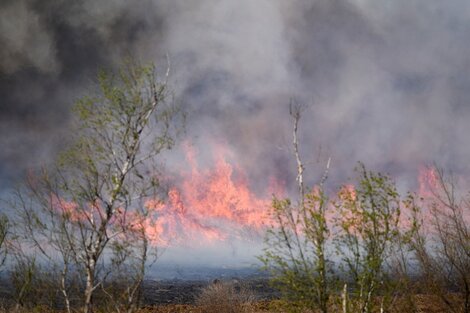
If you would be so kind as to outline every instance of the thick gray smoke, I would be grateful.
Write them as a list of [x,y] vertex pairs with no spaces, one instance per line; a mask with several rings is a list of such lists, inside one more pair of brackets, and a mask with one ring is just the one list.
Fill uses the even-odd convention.
[[245,169],[255,189],[263,190],[270,174],[293,184],[293,160],[290,153],[291,127],[287,104],[291,98],[308,106],[301,120],[302,152],[305,160],[314,170],[308,180],[312,183],[318,178],[327,155],[332,157],[331,185],[339,184],[347,179],[357,161],[362,161],[371,169],[388,172],[412,187],[418,168],[433,161],[464,176],[470,172],[468,135],[470,131],[470,45],[470,2],[462,0],[403,0],[387,1],[365,0],[236,0],[165,1],[160,0],[124,1],[6,0],[0,4],[0,175],[4,188],[27,168],[48,160],[60,146],[60,131],[66,128],[71,104],[91,87],[98,68],[115,68],[123,56],[130,54],[166,66],[165,55],[171,56],[172,86],[178,99],[189,113],[188,138],[203,152],[211,141],[225,142],[234,152],[233,158]]
[[286,151],[291,142],[287,104],[291,95],[310,107],[303,115],[302,128],[304,157],[314,163],[321,146],[324,155],[332,155],[332,175],[340,181],[350,174],[355,163],[360,160],[373,169],[387,171],[396,176],[415,177],[418,166],[434,161],[444,166],[460,172],[468,170],[465,160],[467,154],[466,141],[469,116],[467,101],[469,80],[465,74],[468,66],[468,47],[464,39],[470,25],[467,21],[469,5],[461,1],[443,4],[437,1],[397,1],[378,4],[373,1],[235,1],[214,2],[206,1],[203,5],[177,14],[168,30],[168,48],[173,51],[186,70],[181,73],[189,102],[197,103],[195,113],[203,119],[196,133],[218,133],[236,147],[242,162],[255,175],[266,178],[266,173],[278,171],[285,173],[292,164]]
[[126,55],[134,54],[145,59],[153,59],[163,47],[162,39],[164,31],[162,13],[152,1],[139,1],[139,5],[133,5],[128,1],[77,1],[53,0],[49,1],[35,0],[8,0],[0,2],[0,179],[0,189],[7,187],[17,177],[21,176],[25,169],[47,162],[60,147],[61,131],[66,129],[71,105],[93,87],[97,71],[102,68],[111,69],[117,66]]

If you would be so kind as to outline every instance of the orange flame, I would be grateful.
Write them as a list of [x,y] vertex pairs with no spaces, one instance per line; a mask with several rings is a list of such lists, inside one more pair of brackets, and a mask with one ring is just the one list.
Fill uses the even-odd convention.
[[427,166],[419,168],[418,182],[419,186],[418,195],[424,199],[428,199],[434,197],[435,193],[438,188],[438,175],[434,167]]
[[[424,209],[422,214],[422,218],[424,226],[435,224],[437,218],[445,217],[444,220],[449,221],[453,222],[453,218],[452,215],[457,214],[458,218],[462,220],[464,224],[470,224],[470,210],[468,205],[470,197],[470,194],[466,196],[460,195],[458,190],[452,191],[452,197],[457,197],[451,201],[456,201],[452,204],[443,188],[453,189],[455,186],[447,185],[449,182],[441,181],[436,168],[432,167],[426,167],[420,169],[418,180],[419,184],[419,194],[422,199]],[[467,186],[465,179],[461,176],[457,176],[452,178],[457,181],[457,186],[462,185]],[[454,191],[458,195],[454,196]]]
[[[226,160],[229,150],[224,146],[216,146],[213,153],[214,161],[214,168],[200,169],[195,151],[186,144],[186,160],[190,166],[189,170],[180,172],[182,185],[171,187],[167,195],[169,200],[165,203],[159,199],[153,199],[146,201],[144,211],[125,211],[118,208],[110,223],[117,226],[137,231],[143,230],[152,244],[167,246],[171,244],[196,243],[205,244],[209,242],[234,238],[247,239],[260,238],[269,222],[268,214],[272,199],[272,194],[280,195],[284,194],[284,184],[273,178],[269,179],[265,193],[260,196],[251,191],[245,171],[233,166]],[[79,205],[55,195],[51,195],[50,202],[51,208],[71,223],[98,223],[104,218],[104,211],[101,203],[91,203]]]
[[[227,161],[228,150],[226,146],[216,146],[213,153],[214,161],[214,168],[201,169],[198,163],[195,150],[186,145],[186,159],[191,169],[180,173],[183,182],[180,186],[171,188],[168,194],[168,203],[159,208],[159,216],[153,224],[154,229],[160,233],[159,244],[183,243],[190,239],[192,243],[197,242],[202,243],[233,238],[252,239],[260,236],[265,228],[268,217],[268,211],[271,204],[271,192],[282,193],[283,185],[271,177],[267,190],[264,195],[260,196],[251,191],[245,172],[239,168],[232,165]],[[159,204],[149,200],[146,205],[151,208]]]
[[[186,159],[189,168],[180,172],[178,177],[182,183],[169,189],[166,203],[159,199],[148,200],[145,204],[147,211],[146,216],[136,213],[119,211],[111,223],[130,225],[136,229],[144,229],[150,241],[156,245],[161,246],[188,244],[204,244],[236,238],[250,240],[263,236],[265,228],[273,225],[269,215],[273,194],[281,197],[284,193],[284,183],[272,177],[267,182],[266,190],[260,195],[252,191],[245,171],[229,162],[230,150],[224,145],[215,145],[212,150],[213,166],[204,168],[200,165],[197,152],[187,144],[185,145]],[[93,219],[99,220],[104,211],[98,203],[89,204],[83,208],[72,202],[53,196],[51,200],[51,206],[72,222],[79,222]],[[419,171],[418,181],[419,185],[418,194],[426,201],[433,198],[439,187],[437,172],[433,167],[422,167]],[[357,197],[354,185],[344,184],[338,194],[339,200],[354,202]],[[326,214],[327,221],[330,225],[336,219],[341,218],[349,220],[354,217],[340,214],[330,203]],[[317,185],[310,191],[316,195],[320,192]],[[360,223],[351,219],[351,225]],[[407,220],[400,223],[405,227]]]

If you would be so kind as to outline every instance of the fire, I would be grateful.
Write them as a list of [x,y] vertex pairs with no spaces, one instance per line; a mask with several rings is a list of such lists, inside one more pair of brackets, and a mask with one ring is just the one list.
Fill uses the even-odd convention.
[[434,198],[433,197],[438,189],[438,174],[434,167],[427,166],[419,168],[418,182],[419,184],[418,195],[424,199]]
[[[452,223],[461,221],[465,224],[470,224],[470,194],[461,194],[457,186],[465,186],[468,191],[468,185],[463,176],[453,176],[449,181],[444,181],[439,175],[436,168],[432,167],[425,167],[420,170],[418,179],[419,185],[419,194],[422,199],[423,210],[422,215],[423,224],[428,225],[435,225],[438,218]],[[453,219],[457,216],[457,219]]]
[[[159,199],[153,199],[146,201],[143,210],[126,210],[118,208],[110,222],[113,226],[130,229],[139,232],[143,230],[150,241],[155,245],[160,246],[179,245],[187,243],[206,244],[210,242],[235,239],[251,240],[255,238],[261,238],[269,222],[269,211],[272,201],[272,194],[283,195],[283,183],[271,177],[267,179],[267,188],[263,194],[259,195],[251,190],[246,173],[240,168],[231,164],[226,160],[231,151],[225,146],[216,144],[213,155],[213,167],[205,168],[200,167],[195,150],[186,145],[186,160],[190,168],[180,172],[178,181],[183,182],[170,188],[168,192],[166,201]],[[58,213],[69,222],[79,225],[85,223],[99,224],[105,215],[103,207],[100,203],[79,204],[63,199],[56,195],[51,195],[50,203],[52,210]]]
[[225,145],[217,145],[213,150],[214,166],[210,168],[200,168],[197,158],[197,152],[186,144],[186,159],[191,169],[179,173],[182,183],[178,186],[172,187],[168,193],[168,202],[163,206],[157,201],[150,201],[146,203],[149,208],[158,208],[158,218],[151,224],[160,234],[159,244],[181,244],[191,238],[191,243],[198,242],[202,244],[209,242],[238,238],[250,240],[263,234],[267,222],[272,193],[282,193],[282,184],[271,177],[264,194],[260,196],[251,191],[246,173],[241,169],[229,163],[227,156],[230,152]]
[[[111,224],[132,226],[135,230],[143,229],[151,242],[157,246],[196,244],[205,245],[212,242],[236,239],[251,240],[263,237],[266,228],[275,224],[270,218],[269,212],[272,204],[272,194],[281,198],[284,194],[284,183],[272,177],[267,178],[265,192],[259,194],[250,189],[249,181],[244,170],[230,161],[231,152],[226,145],[214,145],[212,152],[213,161],[209,167],[202,167],[196,150],[186,143],[185,151],[188,168],[180,171],[174,180],[182,183],[176,183],[169,189],[165,200],[153,199],[146,201],[143,212],[117,212]],[[54,208],[72,222],[100,220],[104,211],[99,203],[89,204],[82,208],[76,204],[57,197],[51,197],[51,203]],[[424,202],[431,201],[436,196],[435,192],[440,188],[438,174],[433,167],[421,167],[418,178],[419,188],[417,192]],[[354,185],[344,183],[337,195],[339,200],[352,203],[356,201],[357,195]],[[331,202],[326,213],[327,221],[330,226],[339,218],[350,220],[352,216],[342,215]],[[314,186],[311,192],[317,196],[319,192],[318,186]],[[425,210],[425,217],[429,219],[429,211]],[[400,221],[403,226],[407,226],[407,221]],[[351,220],[352,225],[360,222]]]

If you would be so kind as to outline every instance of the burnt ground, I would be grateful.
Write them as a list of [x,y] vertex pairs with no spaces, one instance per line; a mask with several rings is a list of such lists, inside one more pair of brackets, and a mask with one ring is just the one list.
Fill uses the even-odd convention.
[[[178,304],[193,304],[195,299],[202,289],[213,282],[205,280],[190,281],[186,280],[166,280],[164,281],[146,281],[144,287],[144,305],[151,305]],[[237,279],[235,278],[231,280],[237,284],[241,284],[253,291],[254,294],[257,300],[268,300],[276,298],[280,295],[278,292],[270,286],[267,278],[249,278]],[[225,281],[232,281],[225,279],[221,279]]]
[[[261,275],[247,275],[249,276],[227,274],[225,270],[223,275],[211,273],[210,278],[198,271],[199,275],[191,276],[192,279],[180,278],[153,280],[146,280],[144,286],[144,299],[143,308],[138,312],[143,313],[200,313],[204,311],[194,303],[196,298],[203,288],[213,283],[215,279],[222,281],[227,281],[244,286],[253,291],[257,301],[252,304],[250,312],[254,313],[283,312],[283,310],[279,311],[278,302],[271,300],[279,298],[279,293],[270,286],[268,278]],[[413,298],[418,312],[440,313],[444,313],[448,312],[448,308],[435,296],[426,295],[417,293]],[[11,283],[4,277],[0,281],[0,304],[8,306],[8,304],[12,305],[12,295],[13,291]],[[417,312],[406,310],[394,310],[391,311],[396,313]],[[456,303],[459,301],[459,295],[455,295]],[[200,275],[204,276],[197,280]],[[7,312],[0,309],[2,313]]]
[[[195,299],[202,289],[212,283],[216,280],[230,282],[240,285],[242,285],[253,292],[257,300],[270,300],[278,297],[279,293],[269,285],[269,280],[267,276],[255,269],[249,268],[212,268],[208,267],[180,268],[163,267],[159,267],[159,271],[152,273],[152,277],[144,282],[143,295],[143,304],[146,306],[175,305],[185,305],[194,304]],[[12,303],[14,296],[14,289],[9,276],[6,272],[0,275],[0,302],[4,304]],[[61,303],[62,299],[60,294],[57,294],[55,303]]]
[[177,267],[173,265],[163,264],[155,268],[151,275],[156,279],[149,279],[144,284],[144,301],[145,305],[184,304],[193,304],[196,297],[202,289],[216,280],[231,282],[242,285],[253,292],[255,296],[258,300],[268,300],[279,297],[279,293],[269,285],[269,279],[266,273],[260,271],[259,269],[251,267],[213,267],[195,266]]

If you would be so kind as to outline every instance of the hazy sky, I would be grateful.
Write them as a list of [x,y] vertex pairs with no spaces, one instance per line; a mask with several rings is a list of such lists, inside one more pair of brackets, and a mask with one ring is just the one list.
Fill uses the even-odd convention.
[[433,162],[464,175],[470,173],[470,103],[470,2],[465,0],[228,0],[171,1],[155,0],[127,1],[3,0],[0,6],[0,188],[6,188],[28,168],[48,161],[60,147],[61,130],[66,129],[70,108],[75,100],[92,88],[97,70],[116,68],[122,57],[130,54],[166,67],[165,54],[170,56],[172,67],[172,89],[189,114],[188,137],[200,149],[213,140],[225,142],[233,151],[232,159],[247,172],[253,186],[266,185],[266,176],[274,175],[289,182],[293,182],[293,161],[290,155],[291,131],[287,105],[291,97],[308,106],[301,123],[302,154],[314,170],[308,182],[314,182],[323,167],[315,162],[332,156],[331,183],[336,184],[352,176],[352,169],[358,160],[372,169],[389,172],[403,184],[413,186],[419,166]]

